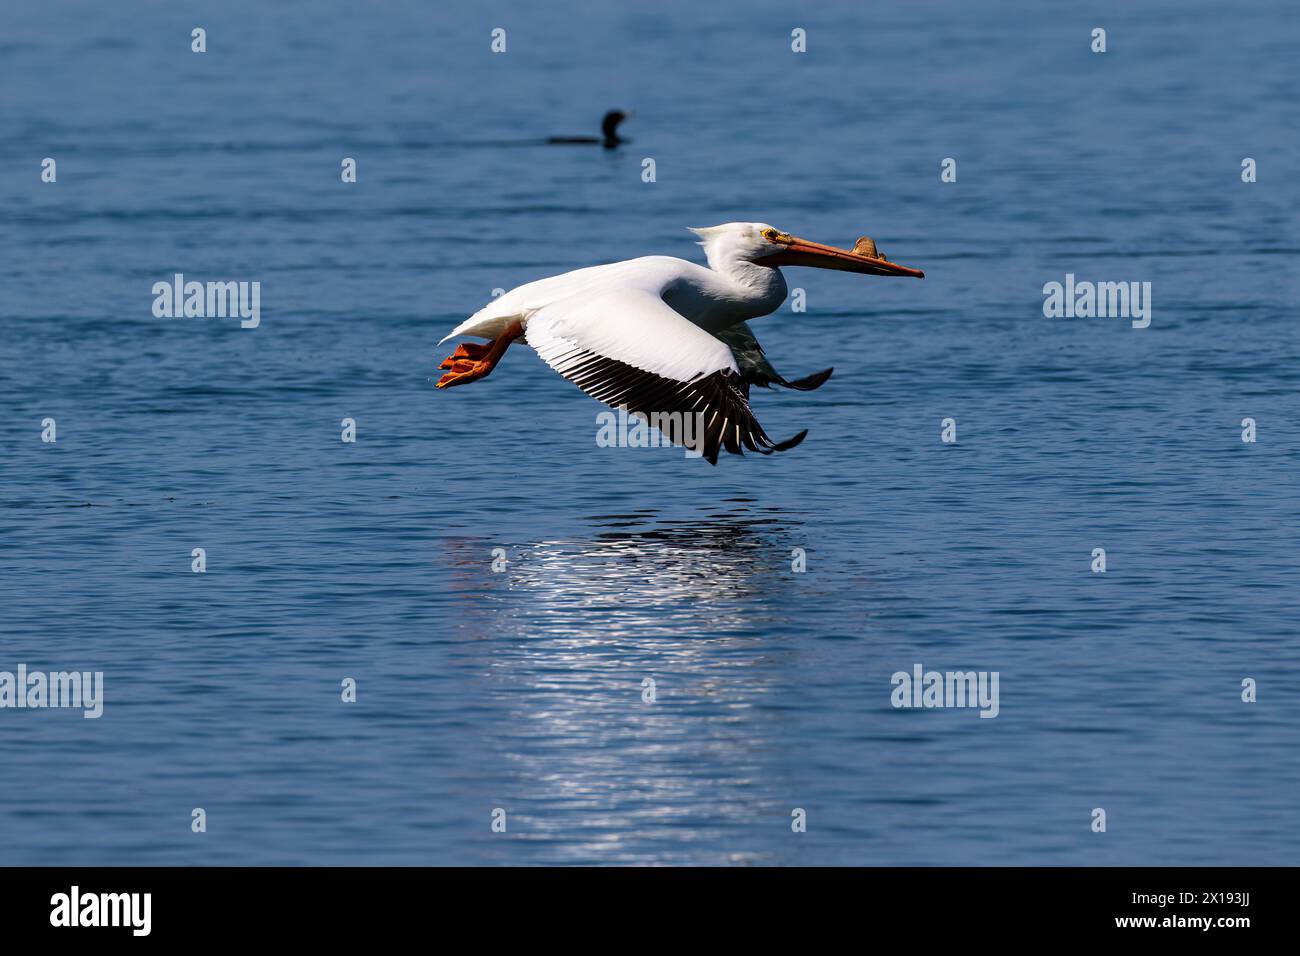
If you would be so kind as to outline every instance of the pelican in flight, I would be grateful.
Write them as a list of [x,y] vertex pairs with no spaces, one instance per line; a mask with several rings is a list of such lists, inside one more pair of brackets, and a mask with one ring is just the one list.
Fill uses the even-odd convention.
[[[522,337],[550,367],[595,399],[647,420],[675,443],[682,444],[716,464],[721,449],[743,455],[742,447],[764,454],[795,447],[807,432],[773,443],[756,420],[748,401],[750,385],[776,385],[805,391],[820,387],[833,372],[829,368],[797,381],[786,381],[771,365],[746,321],[776,311],[788,295],[781,266],[808,266],[874,275],[924,278],[924,272],[888,261],[869,237],[860,238],[851,251],[802,239],[763,223],[737,222],[693,230],[700,238],[709,267],[667,256],[651,256],[586,268],[524,284],[503,295],[456,327],[439,344],[460,335],[489,339],[488,344],[462,343],[439,367],[446,372],[436,384],[439,390],[476,381],[490,374],[512,342]],[[693,429],[682,424],[688,416],[701,426]]]

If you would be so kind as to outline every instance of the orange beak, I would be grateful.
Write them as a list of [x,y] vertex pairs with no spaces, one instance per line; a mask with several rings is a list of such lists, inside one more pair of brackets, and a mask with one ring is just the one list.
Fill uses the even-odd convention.
[[773,253],[754,260],[758,264],[769,266],[803,266],[886,276],[903,276],[924,278],[924,271],[907,267],[879,258],[791,236],[790,243],[781,243]]

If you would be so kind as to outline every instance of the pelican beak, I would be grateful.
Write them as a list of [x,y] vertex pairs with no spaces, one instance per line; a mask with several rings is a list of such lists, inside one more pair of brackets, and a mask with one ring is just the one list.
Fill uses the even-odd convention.
[[759,264],[773,266],[788,265],[832,269],[874,275],[924,278],[924,272],[891,262],[876,252],[873,242],[865,237],[859,240],[852,251],[791,236],[783,236],[779,244],[783,247],[766,256],[754,260]]

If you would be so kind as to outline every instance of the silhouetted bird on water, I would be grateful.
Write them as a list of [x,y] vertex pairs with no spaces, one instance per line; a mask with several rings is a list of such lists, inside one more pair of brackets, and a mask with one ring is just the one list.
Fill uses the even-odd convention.
[[627,118],[627,114],[619,110],[612,110],[605,114],[601,126],[603,138],[591,137],[549,137],[546,143],[563,145],[574,144],[600,144],[607,149],[612,149],[627,141],[619,137],[617,133],[617,127]]

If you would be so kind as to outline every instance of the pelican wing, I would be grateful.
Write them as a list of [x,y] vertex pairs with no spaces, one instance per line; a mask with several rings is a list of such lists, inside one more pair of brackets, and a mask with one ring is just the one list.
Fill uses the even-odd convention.
[[807,432],[776,444],[764,432],[749,407],[739,369],[728,346],[675,312],[655,292],[642,289],[622,289],[580,299],[576,296],[548,305],[528,318],[526,340],[552,368],[594,398],[616,408],[623,407],[659,429],[673,442],[693,449],[715,465],[721,449],[743,455],[742,447],[765,454],[795,446]]
[[775,370],[747,322],[741,322],[730,326],[717,333],[717,337],[730,347],[742,378],[747,396],[750,385],[756,384],[769,388],[773,384],[802,391],[810,391],[819,387],[832,375],[833,369],[829,368],[794,381],[787,380]]

